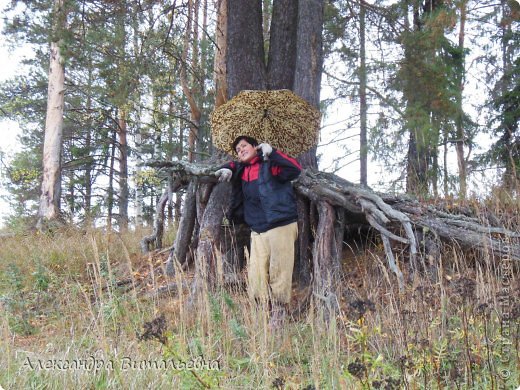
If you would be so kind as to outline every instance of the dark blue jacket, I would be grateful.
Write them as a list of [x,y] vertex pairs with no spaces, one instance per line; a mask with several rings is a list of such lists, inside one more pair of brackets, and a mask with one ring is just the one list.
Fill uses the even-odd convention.
[[276,227],[286,225],[297,220],[296,202],[291,181],[297,178],[301,171],[301,167],[296,160],[274,149],[268,160],[264,161],[261,156],[254,157],[249,164],[234,161],[222,166],[233,170],[233,193],[228,218],[235,223],[246,223],[254,232],[261,233]]

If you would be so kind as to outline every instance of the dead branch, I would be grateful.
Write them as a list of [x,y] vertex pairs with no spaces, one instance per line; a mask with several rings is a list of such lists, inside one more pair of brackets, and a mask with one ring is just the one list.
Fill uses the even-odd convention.
[[[520,233],[508,230],[502,226],[493,226],[488,222],[481,221],[476,218],[450,212],[432,205],[424,204],[405,195],[393,196],[386,194],[379,194],[329,173],[310,170],[303,170],[301,175],[294,183],[295,190],[312,201],[324,201],[345,212],[346,225],[367,225],[378,231],[381,235],[390,268],[396,274],[401,285],[403,281],[402,273],[396,263],[390,242],[395,241],[408,246],[408,251],[412,266],[416,267],[416,258],[419,257],[424,268],[424,256],[417,256],[420,250],[416,232],[428,234],[434,238],[447,242],[457,243],[461,248],[488,252],[496,256],[508,256],[513,260],[520,260]],[[155,161],[146,164],[170,174],[174,173],[188,182],[191,177],[197,176],[199,180],[216,181],[214,173],[221,164],[199,164],[180,161],[172,162],[163,162]]]

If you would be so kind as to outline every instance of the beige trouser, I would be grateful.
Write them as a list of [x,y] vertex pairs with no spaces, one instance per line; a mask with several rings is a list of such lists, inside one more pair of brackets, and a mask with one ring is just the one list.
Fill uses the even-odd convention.
[[275,228],[263,233],[251,232],[251,252],[249,260],[248,273],[248,291],[251,298],[267,299],[271,298],[275,301],[281,303],[289,303],[291,296],[292,276],[294,264],[294,245],[298,231],[296,222],[287,225]]

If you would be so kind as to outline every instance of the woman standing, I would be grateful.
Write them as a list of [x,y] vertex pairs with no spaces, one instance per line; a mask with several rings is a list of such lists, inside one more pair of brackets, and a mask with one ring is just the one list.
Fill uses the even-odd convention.
[[297,209],[291,181],[297,178],[302,168],[296,160],[273,148],[267,143],[258,144],[256,139],[246,136],[238,136],[232,146],[238,157],[238,161],[229,162],[215,173],[221,181],[233,181],[233,191],[229,219],[235,223],[246,223],[251,229],[251,250],[248,266],[248,292],[251,299],[268,301],[271,306],[270,328],[277,328],[281,325],[286,315],[291,296],[292,276],[294,264],[294,246],[297,236]]

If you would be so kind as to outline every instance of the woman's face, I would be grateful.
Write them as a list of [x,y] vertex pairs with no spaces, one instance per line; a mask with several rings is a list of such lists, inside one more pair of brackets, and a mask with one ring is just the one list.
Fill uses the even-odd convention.
[[257,155],[257,151],[255,147],[248,143],[246,140],[242,139],[237,145],[235,149],[236,152],[240,161],[244,163],[248,163],[249,162]]

